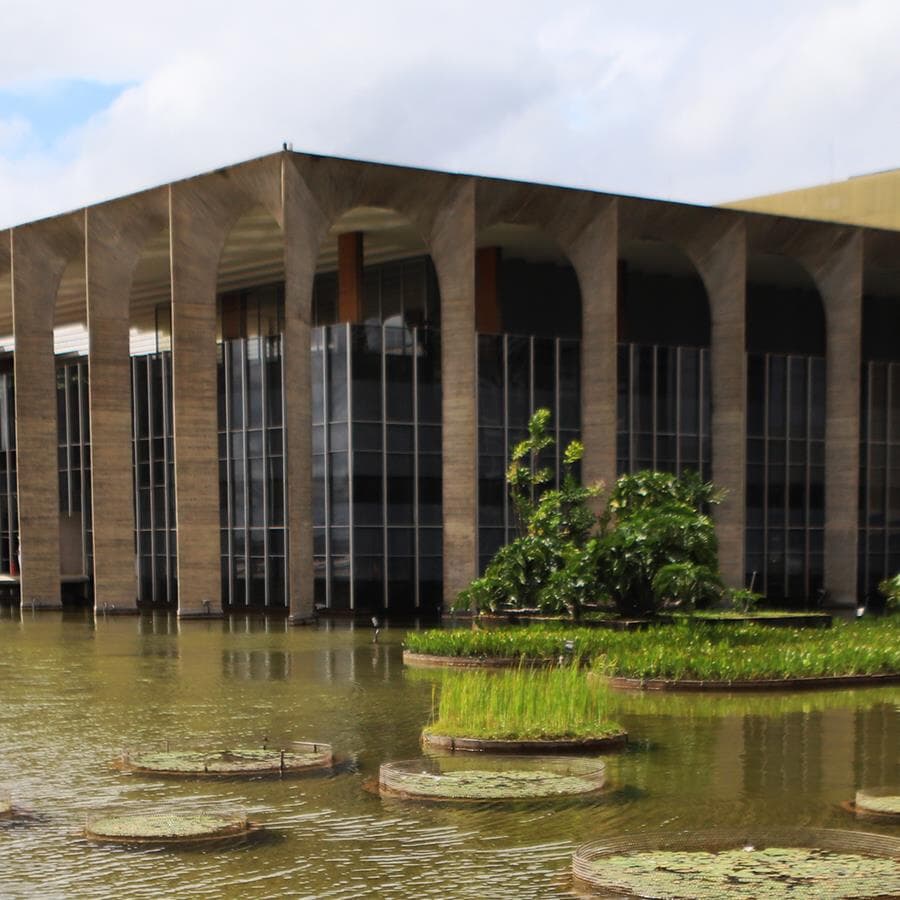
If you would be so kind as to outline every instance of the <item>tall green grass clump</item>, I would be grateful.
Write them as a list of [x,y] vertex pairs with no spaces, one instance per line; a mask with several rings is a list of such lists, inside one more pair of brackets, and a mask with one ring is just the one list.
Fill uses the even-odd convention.
[[458,737],[515,740],[555,739],[577,739],[606,736],[621,733],[623,728],[609,718],[610,703],[607,690],[587,678],[576,664],[563,667],[540,669],[522,667],[496,672],[470,671],[445,673],[440,686],[439,704],[426,733]]

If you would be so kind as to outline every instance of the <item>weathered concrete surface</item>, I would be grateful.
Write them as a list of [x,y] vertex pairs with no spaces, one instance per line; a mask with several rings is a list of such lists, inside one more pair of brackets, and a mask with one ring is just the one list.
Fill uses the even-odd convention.
[[825,538],[825,563],[824,582],[830,606],[855,607],[857,599],[860,408],[863,265],[863,239],[860,231],[848,231],[837,237],[833,246],[810,248],[807,259],[821,293],[826,315]]
[[82,217],[73,214],[12,229],[11,252],[13,323],[15,342],[15,373],[19,532],[22,565],[21,578],[21,598],[24,607],[58,609],[61,605],[60,582],[60,517],[57,469],[57,431],[56,380],[53,337],[56,297],[62,275],[68,263],[83,253]]
[[312,514],[312,426],[310,340],[312,290],[321,237],[329,226],[291,159],[287,154],[282,161],[283,224],[285,239],[285,295],[283,368],[285,423],[285,474],[287,485],[286,523],[287,527],[286,562],[291,623],[304,624],[314,618]]
[[167,221],[167,191],[159,190],[85,210],[87,321],[89,333],[89,385],[91,432],[94,577],[94,602],[96,611],[138,609],[135,558],[134,480],[132,450],[133,427],[129,343],[131,280],[143,246],[150,235],[162,229]]

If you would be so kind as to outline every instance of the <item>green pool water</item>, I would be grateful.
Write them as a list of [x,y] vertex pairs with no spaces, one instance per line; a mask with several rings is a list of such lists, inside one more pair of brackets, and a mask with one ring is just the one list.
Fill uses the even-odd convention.
[[[282,620],[237,619],[179,624],[169,617],[91,619],[80,615],[31,614],[0,608],[0,797],[7,791],[28,820],[0,821],[0,897],[295,897],[540,898],[573,896],[568,870],[573,849],[581,842],[647,830],[786,825],[850,828],[900,836],[897,826],[856,821],[838,807],[863,786],[896,783],[900,738],[900,691],[895,687],[783,696],[698,696],[620,695],[616,714],[636,743],[629,752],[605,756],[611,789],[594,800],[543,804],[490,803],[458,807],[385,800],[363,788],[382,762],[420,756],[419,731],[429,718],[440,671],[405,671],[400,658],[405,628],[385,628],[373,645],[371,628],[340,625],[290,629]],[[160,780],[119,773],[108,765],[126,746],[252,746],[266,737],[270,746],[290,740],[323,740],[353,763],[332,776],[286,780]],[[268,826],[269,838],[230,850],[182,851],[91,846],[76,836],[91,811],[239,807]]]

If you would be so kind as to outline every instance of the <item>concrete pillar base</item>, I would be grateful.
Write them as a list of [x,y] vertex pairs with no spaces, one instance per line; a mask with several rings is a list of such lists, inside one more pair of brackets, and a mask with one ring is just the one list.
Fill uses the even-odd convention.
[[311,615],[292,615],[288,617],[288,624],[292,626],[308,626],[317,624],[318,618],[315,614]]
[[106,608],[94,607],[94,613],[96,617],[118,616],[138,616],[142,612],[135,606],[123,606],[122,607],[112,606]]
[[58,612],[63,610],[64,608],[60,602],[31,600],[33,601],[25,601],[19,604],[23,611],[48,612]]
[[186,611],[178,611],[177,618],[179,621],[192,620],[203,620],[207,621],[216,620],[220,620],[225,618],[225,614],[220,611],[210,610],[209,612],[192,610]]

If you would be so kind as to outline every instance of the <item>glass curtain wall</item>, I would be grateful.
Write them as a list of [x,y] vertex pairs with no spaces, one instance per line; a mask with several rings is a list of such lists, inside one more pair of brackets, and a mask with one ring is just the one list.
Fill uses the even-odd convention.
[[748,354],[746,545],[747,583],[773,600],[803,601],[815,597],[822,587],[824,572],[824,481],[825,361],[822,357],[774,354]]
[[746,337],[747,345],[747,461],[745,553],[746,584],[773,601],[801,606],[820,600],[824,574],[824,553],[825,319],[820,296],[808,275],[795,263],[782,257],[754,257],[749,261],[750,278],[747,289]]
[[0,572],[17,575],[19,571],[18,548],[17,472],[16,453],[15,406],[14,378],[12,372],[1,372],[0,377]]
[[705,287],[687,257],[673,245],[654,241],[636,241],[623,246],[623,257],[619,265],[619,339],[617,351],[617,473],[624,474],[650,468],[675,473],[693,469],[706,479],[711,476],[711,397],[709,353],[710,331],[709,307]]
[[65,573],[91,575],[93,554],[92,539],[92,522],[88,364],[85,358],[56,364],[59,496],[61,514],[75,523],[80,530],[82,573]]
[[283,289],[279,284],[221,295],[220,302],[220,335],[218,364],[220,520],[223,605],[227,609],[285,609],[288,605],[285,563],[285,511],[283,375],[282,367]]
[[442,516],[440,338],[436,329],[375,324],[360,325],[338,324],[313,329],[313,422],[314,552],[317,606],[334,610],[377,609],[433,612],[440,608],[442,589]]
[[145,607],[177,607],[177,550],[175,512],[171,352],[166,351],[131,358],[132,386],[133,440],[137,556],[138,562],[138,604]]
[[701,347],[653,345],[625,343],[618,345],[617,470],[620,474],[649,469],[680,473],[688,469],[696,471],[706,480],[711,476],[711,396],[709,350]]
[[869,599],[876,597],[879,581],[900,572],[900,361],[872,361],[864,362],[862,381],[861,454],[859,561],[859,596]]
[[478,454],[479,564],[481,572],[498,549],[516,537],[515,519],[506,484],[506,470],[513,447],[527,436],[527,422],[536,409],[547,408],[551,411],[555,445],[541,463],[554,469],[556,485],[561,477],[562,454],[569,442],[580,437],[580,340],[504,334],[480,334],[478,338]]

